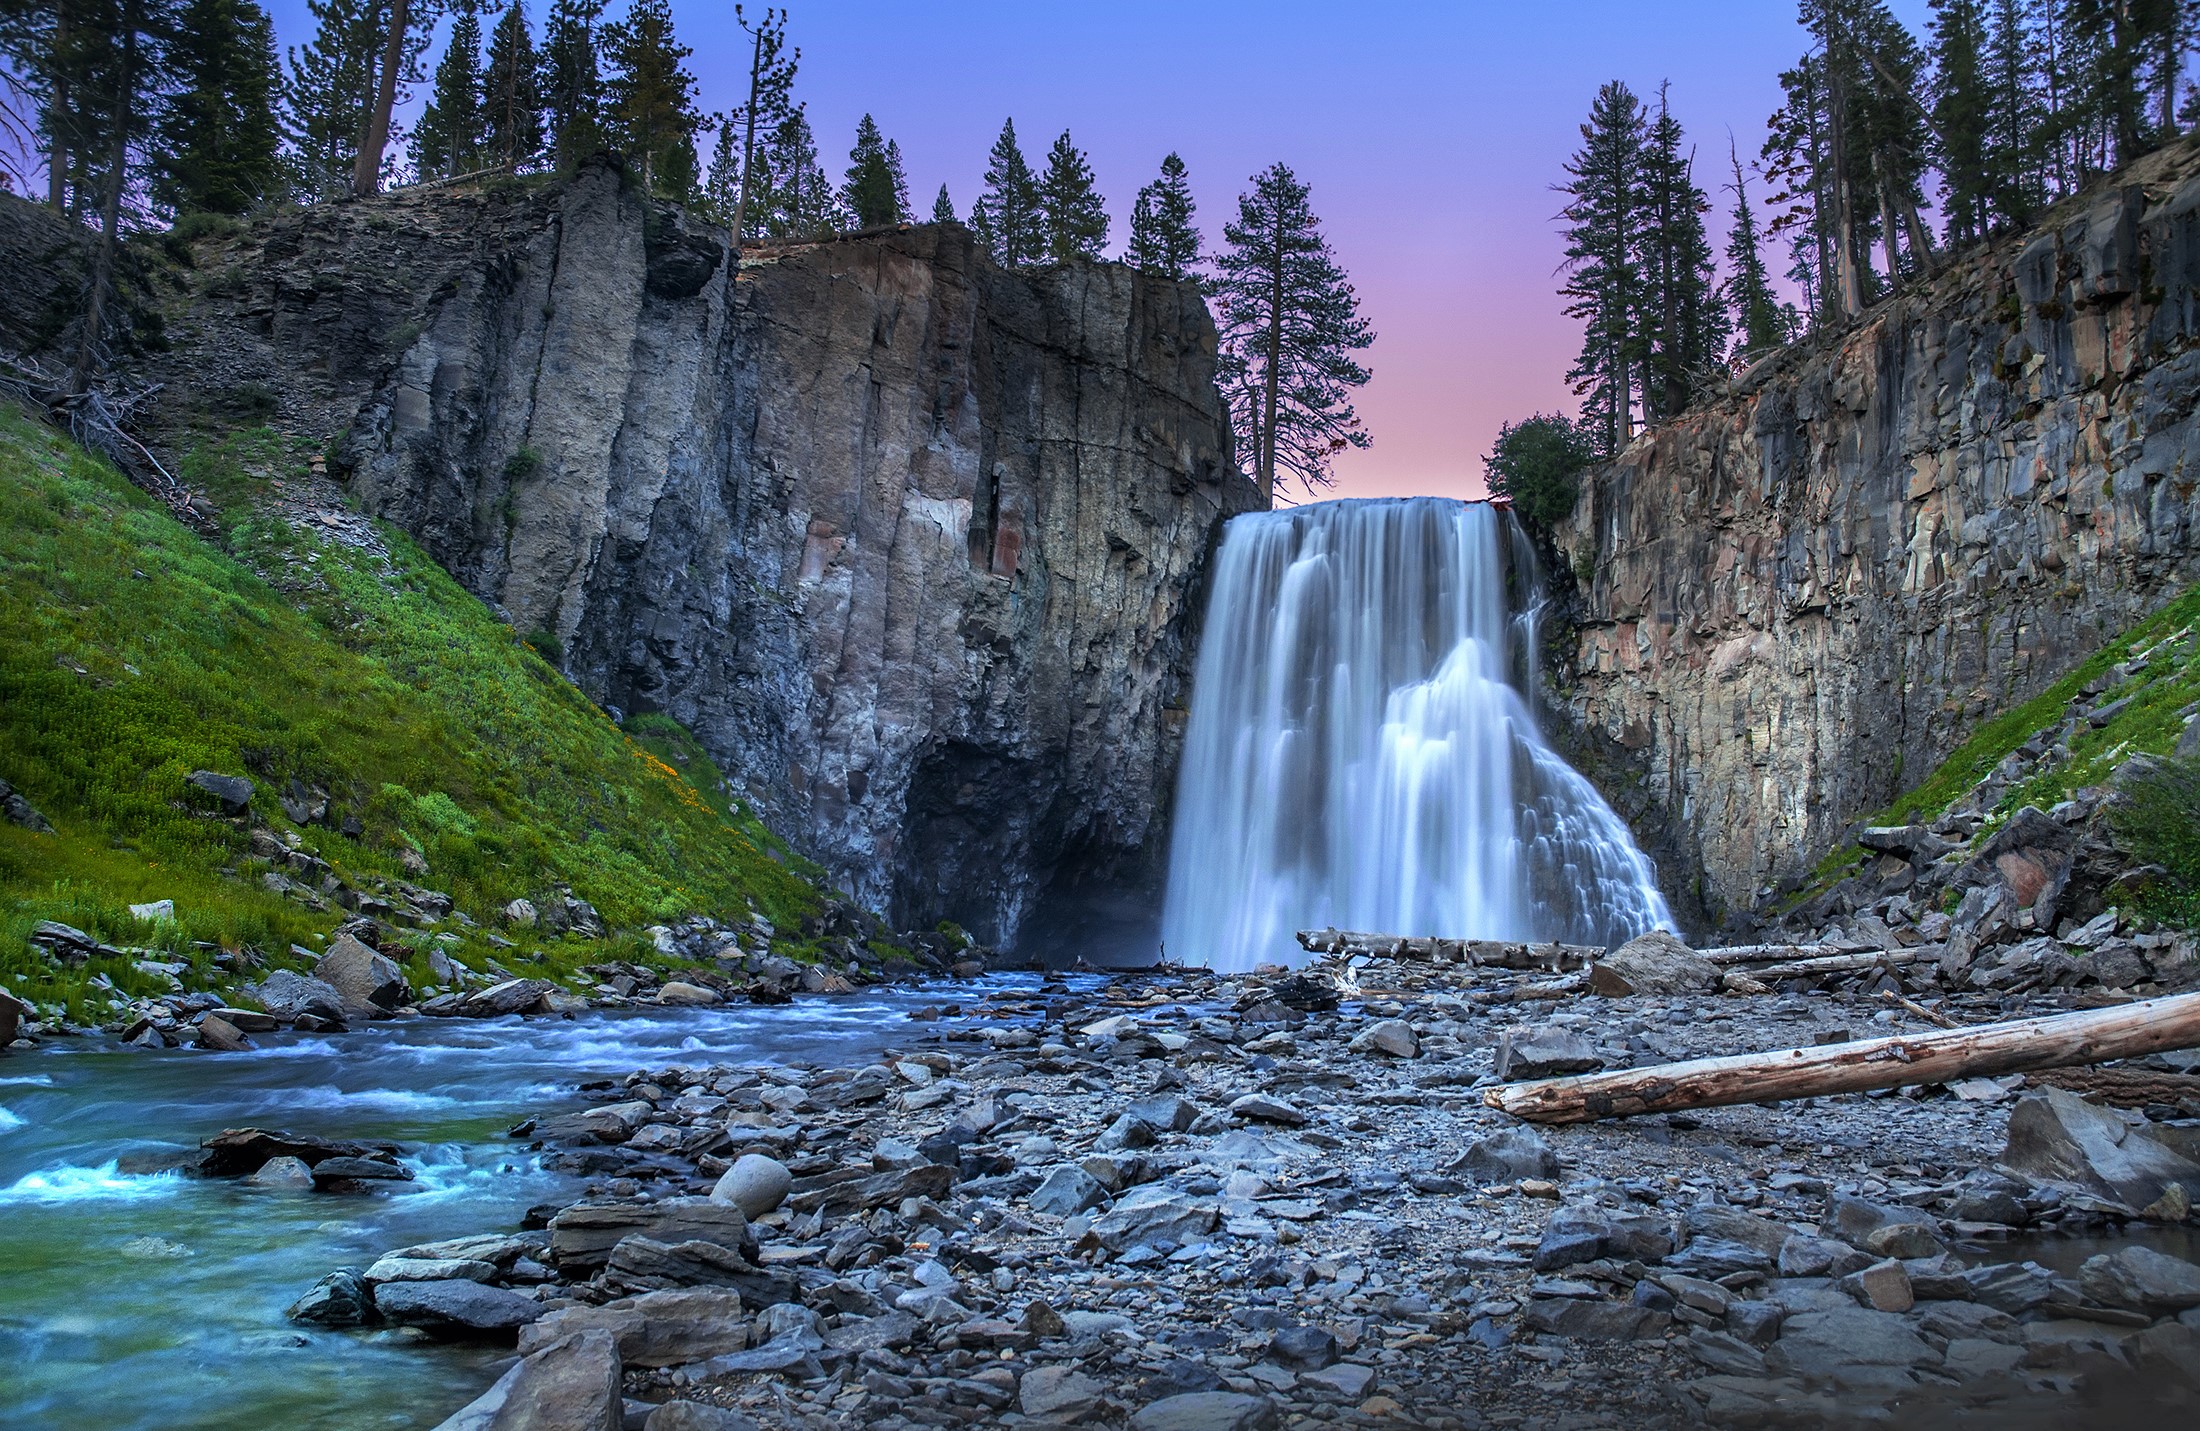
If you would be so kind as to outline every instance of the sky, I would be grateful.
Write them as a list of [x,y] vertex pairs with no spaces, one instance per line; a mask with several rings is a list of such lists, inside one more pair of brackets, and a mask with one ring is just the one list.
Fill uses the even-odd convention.
[[[941,182],[966,217],[1003,118],[1011,118],[1033,164],[1065,127],[1090,157],[1112,218],[1111,253],[1126,242],[1131,199],[1172,149],[1183,155],[1211,242],[1255,172],[1280,159],[1311,185],[1313,205],[1378,337],[1363,359],[1375,374],[1356,402],[1373,444],[1341,458],[1334,495],[1482,495],[1481,460],[1503,421],[1572,405],[1563,376],[1578,348],[1579,328],[1561,313],[1557,182],[1597,86],[1617,77],[1651,100],[1662,82],[1696,149],[1696,181],[1714,197],[1713,241],[1724,252],[1728,132],[1751,161],[1780,98],[1777,77],[1807,46],[1791,0],[1464,0],[1442,5],[1386,0],[1320,5],[1294,0],[1119,0],[1106,4],[1022,0],[789,0],[789,39],[803,50],[795,95],[807,104],[828,171],[838,178],[858,120],[868,111],[904,152],[914,209],[924,217]],[[724,110],[745,96],[747,49],[727,3],[674,0],[674,16],[707,110]],[[301,44],[310,33],[304,0],[272,0],[281,45]],[[1895,12],[1922,35],[1925,0],[1896,0]],[[547,0],[529,6],[539,30]]]

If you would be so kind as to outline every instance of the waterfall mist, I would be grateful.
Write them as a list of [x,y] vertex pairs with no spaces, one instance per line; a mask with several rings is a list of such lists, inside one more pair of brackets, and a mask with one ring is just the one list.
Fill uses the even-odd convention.
[[1611,943],[1673,923],[1650,864],[1601,795],[1542,740],[1529,701],[1537,599],[1532,551],[1513,518],[1484,504],[1410,499],[1338,501],[1232,519],[1224,533],[1198,662],[1177,796],[1163,934],[1167,957],[1231,972],[1301,958],[1294,932],[1327,926],[1408,935]]

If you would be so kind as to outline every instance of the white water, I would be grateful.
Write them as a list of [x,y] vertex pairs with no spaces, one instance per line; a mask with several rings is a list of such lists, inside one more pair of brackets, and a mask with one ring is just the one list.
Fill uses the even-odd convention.
[[1672,922],[1651,864],[1598,792],[1546,745],[1523,693],[1533,655],[1535,599],[1532,555],[1511,518],[1483,504],[1413,499],[1330,502],[1234,518],[1224,533],[1194,686],[1179,788],[1163,934],[1167,957],[1231,972],[1300,958],[1295,931],[1328,926],[1398,934],[1610,944]]

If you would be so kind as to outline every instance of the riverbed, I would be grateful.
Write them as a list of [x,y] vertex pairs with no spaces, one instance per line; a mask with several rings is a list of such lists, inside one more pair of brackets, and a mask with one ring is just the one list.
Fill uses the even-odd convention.
[[[504,1131],[518,1118],[575,1102],[578,1083],[678,1061],[847,1064],[941,1026],[909,1021],[913,1011],[1036,986],[1036,976],[1002,975],[975,982],[804,999],[791,1005],[606,1012],[564,1020],[405,1020],[336,1035],[266,1035],[251,1052],[143,1051],[87,1038],[0,1060],[0,1422],[58,1430],[431,1427],[476,1394],[506,1350],[416,1343],[407,1332],[355,1334],[297,1327],[283,1310],[333,1265],[364,1264],[391,1247],[518,1224],[528,1206],[577,1195],[578,1180],[545,1169]],[[242,1125],[403,1142],[414,1182],[354,1197],[273,1190],[144,1169],[184,1160],[207,1134]]]

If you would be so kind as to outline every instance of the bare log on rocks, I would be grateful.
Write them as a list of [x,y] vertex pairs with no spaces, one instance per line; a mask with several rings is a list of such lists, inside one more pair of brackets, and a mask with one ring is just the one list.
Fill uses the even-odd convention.
[[1887,951],[1874,950],[1869,952],[1830,954],[1798,959],[1749,969],[1750,976],[1765,982],[1795,977],[1814,977],[1889,968],[1937,959],[1938,951],[1910,950]]
[[1557,971],[1580,968],[1607,952],[1600,946],[1403,936],[1331,929],[1300,931],[1296,937],[1302,948],[1314,954],[1473,965],[1511,969]]
[[1980,1025],[1952,1031],[1681,1062],[1629,1070],[1548,1079],[1493,1088],[1484,1094],[1485,1104],[1521,1118],[1542,1123],[1570,1123],[1725,1105],[1769,1102],[2094,1063],[2200,1045],[2200,993],[2145,1000],[2113,1008]]

